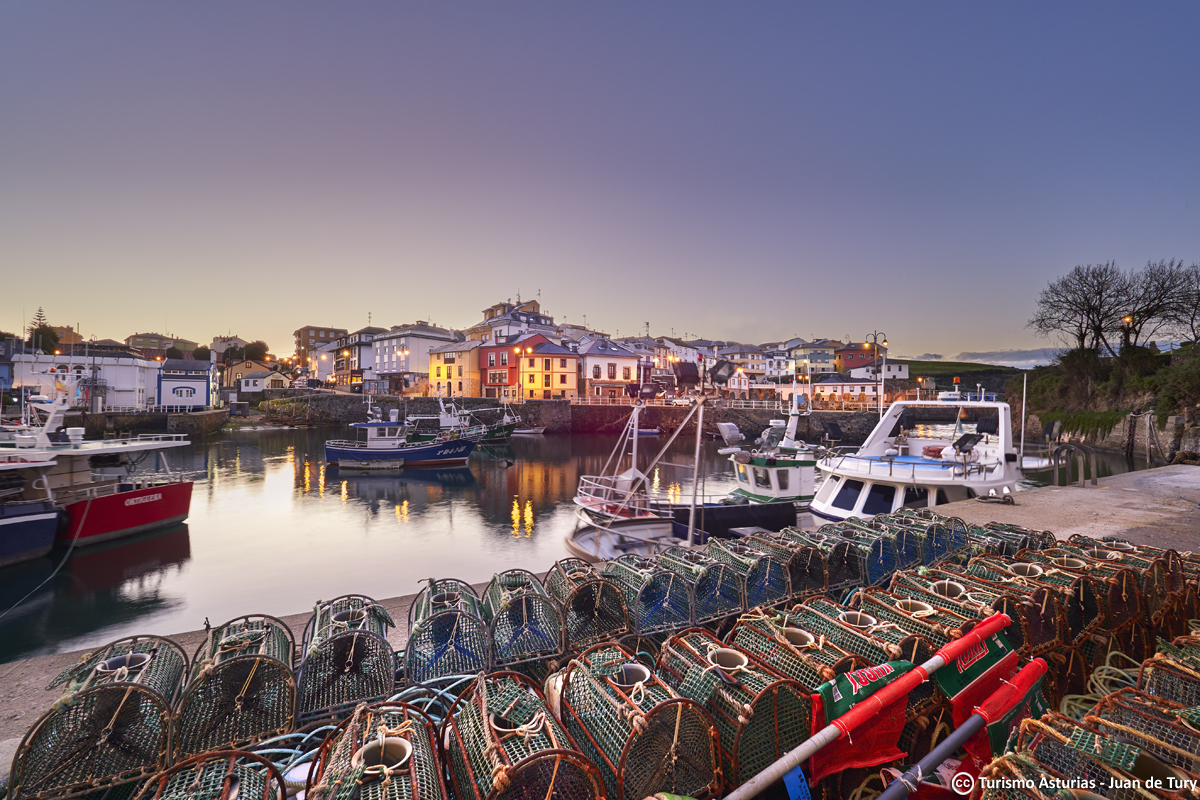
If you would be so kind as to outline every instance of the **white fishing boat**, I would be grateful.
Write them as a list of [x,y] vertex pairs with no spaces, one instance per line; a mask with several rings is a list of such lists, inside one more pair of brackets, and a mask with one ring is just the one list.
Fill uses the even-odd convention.
[[545,426],[537,426],[535,427],[529,427],[517,428],[512,431],[512,435],[539,435],[543,434],[545,430]]
[[806,509],[815,495],[815,486],[817,454],[816,450],[797,438],[798,422],[808,411],[801,412],[798,401],[799,392],[793,391],[793,401],[788,420],[771,420],[770,425],[751,446],[740,445],[744,438],[733,423],[718,423],[717,428],[728,447],[717,451],[733,461],[738,487],[730,493],[730,497],[754,504],[785,502],[792,502],[800,509]]
[[[809,509],[816,517],[836,521],[852,518],[866,518],[903,508],[925,508],[982,496],[1002,498],[1016,491],[1024,468],[1044,466],[1044,459],[1025,459],[1024,464],[1014,441],[1009,405],[995,400],[993,396],[954,393],[944,399],[925,401],[900,401],[893,404],[860,448],[836,448],[823,451],[816,467],[826,476]],[[918,432],[917,419],[922,409],[948,409],[955,409],[954,430],[943,433],[935,426],[923,426],[923,432]]]

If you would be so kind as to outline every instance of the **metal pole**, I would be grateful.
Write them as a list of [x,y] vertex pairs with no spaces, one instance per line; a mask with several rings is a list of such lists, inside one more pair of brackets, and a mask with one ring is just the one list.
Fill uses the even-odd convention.
[[694,545],[694,537],[697,494],[700,476],[699,471],[701,448],[704,407],[704,398],[700,397],[698,401],[698,410],[696,440],[693,474],[693,485],[692,500],[689,513],[688,544],[689,549]]
[[925,681],[932,672],[953,661],[962,653],[976,646],[990,636],[1006,627],[1012,621],[1006,614],[997,613],[979,623],[966,635],[949,643],[930,659],[858,703],[842,716],[727,795],[725,800],[747,800],[756,796],[820,750],[872,719],[875,714]]
[[1023,464],[1025,441],[1025,433],[1027,413],[1026,407],[1027,389],[1027,379],[1028,375],[1026,372],[1023,376],[1022,407],[1021,408],[1022,413],[1021,428],[1020,463],[1020,468],[1023,468]]

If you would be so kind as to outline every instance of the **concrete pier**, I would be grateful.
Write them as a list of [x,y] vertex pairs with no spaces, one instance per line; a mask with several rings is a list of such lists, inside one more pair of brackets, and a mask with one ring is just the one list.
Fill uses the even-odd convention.
[[[938,511],[977,524],[998,521],[1054,532],[1061,540],[1077,533],[1099,538],[1113,535],[1156,547],[1195,552],[1200,550],[1200,467],[1170,466],[1102,478],[1097,486],[1046,487],[1015,494],[1015,505],[965,501],[940,507]],[[49,708],[59,693],[43,689],[63,669],[77,662],[86,651],[77,651],[0,664],[0,776],[7,776],[15,749],[27,729]],[[403,648],[407,637],[407,614],[415,594],[380,601],[398,624],[388,637],[394,648]],[[203,630],[171,635],[191,655],[203,640]],[[283,618],[299,641],[311,612],[311,608]]]

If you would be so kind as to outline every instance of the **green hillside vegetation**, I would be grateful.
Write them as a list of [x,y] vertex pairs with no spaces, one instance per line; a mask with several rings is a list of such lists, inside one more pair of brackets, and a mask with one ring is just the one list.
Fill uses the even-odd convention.
[[901,359],[888,361],[892,363],[901,363],[909,365],[909,374],[914,377],[918,375],[935,377],[944,376],[954,376],[963,373],[988,372],[1006,372],[1017,373],[1021,371],[1012,367],[970,362],[963,362],[932,360],[920,361],[914,360]]

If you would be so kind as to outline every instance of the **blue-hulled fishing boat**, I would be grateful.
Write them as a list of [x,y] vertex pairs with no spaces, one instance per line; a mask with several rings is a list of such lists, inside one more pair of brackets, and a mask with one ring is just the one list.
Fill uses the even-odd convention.
[[377,469],[393,469],[405,466],[423,466],[464,464],[477,444],[474,439],[463,437],[457,430],[442,432],[432,440],[413,443],[408,441],[408,436],[414,427],[398,421],[398,410],[392,410],[389,420],[382,420],[380,414],[372,413],[369,422],[353,423],[349,426],[361,435],[353,440],[326,440],[325,445],[326,462],[344,468]]

